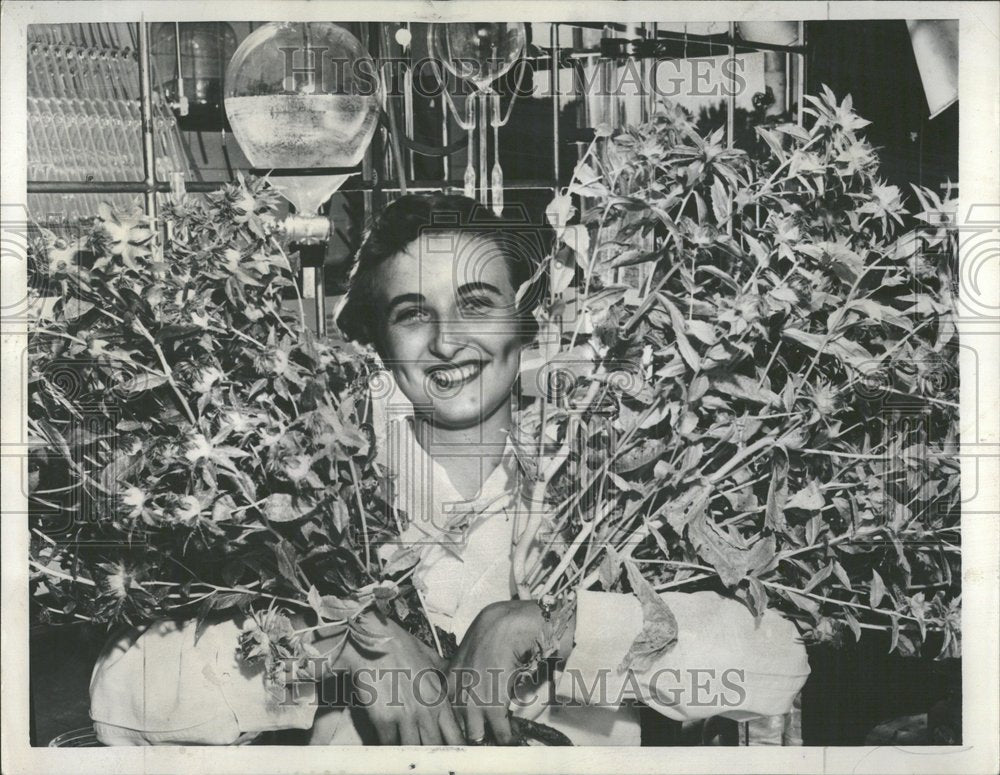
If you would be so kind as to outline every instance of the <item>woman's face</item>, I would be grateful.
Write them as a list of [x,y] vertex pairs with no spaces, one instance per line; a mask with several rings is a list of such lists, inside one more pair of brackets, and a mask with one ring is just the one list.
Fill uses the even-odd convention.
[[508,265],[497,244],[487,236],[440,232],[423,235],[382,265],[377,291],[381,356],[409,401],[421,412],[429,412],[432,420],[443,427],[464,428],[479,425],[509,404],[512,385],[518,373],[521,343],[515,312],[516,289],[512,287]]

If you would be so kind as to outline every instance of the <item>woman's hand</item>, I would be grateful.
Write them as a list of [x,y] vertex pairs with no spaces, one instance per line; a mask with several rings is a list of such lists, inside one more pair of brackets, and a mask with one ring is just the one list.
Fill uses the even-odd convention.
[[446,664],[429,648],[393,621],[384,621],[372,616],[364,618],[362,626],[367,630],[390,639],[378,646],[378,651],[365,649],[349,638],[337,662],[352,672],[357,696],[361,695],[381,745],[462,745],[464,741],[448,698],[445,674]]
[[[496,742],[501,745],[512,745],[515,741],[508,718],[508,709],[517,676],[543,637],[543,618],[541,610],[535,602],[515,600],[495,603],[484,608],[472,623],[450,663],[448,679],[452,700],[464,727],[467,740],[473,744],[480,744],[485,740],[487,723]],[[559,649],[560,656],[566,656],[571,647],[573,627],[569,626]]]

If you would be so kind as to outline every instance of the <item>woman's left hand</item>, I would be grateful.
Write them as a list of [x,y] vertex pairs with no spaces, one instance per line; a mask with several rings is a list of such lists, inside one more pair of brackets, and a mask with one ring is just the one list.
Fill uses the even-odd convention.
[[487,724],[497,744],[510,745],[517,743],[508,718],[508,709],[517,677],[542,638],[543,620],[541,609],[534,601],[513,600],[495,603],[485,607],[473,622],[451,660],[448,677],[453,706],[464,726],[467,740],[472,744],[481,744],[485,741]]

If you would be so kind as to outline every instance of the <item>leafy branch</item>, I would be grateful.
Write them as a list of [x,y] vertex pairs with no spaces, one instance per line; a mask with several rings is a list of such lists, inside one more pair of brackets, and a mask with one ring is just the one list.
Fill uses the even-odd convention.
[[[569,370],[573,387],[557,410],[526,409],[525,427],[568,448],[567,460],[545,493],[554,513],[544,555],[521,581],[534,594],[564,594],[576,588],[627,589],[620,560],[631,557],[658,590],[694,585],[733,594],[757,614],[772,605],[797,620],[810,638],[836,641],[842,628],[892,630],[894,648],[913,653],[931,632],[943,633],[942,655],[957,654],[959,626],[958,549],[953,546],[959,511],[955,446],[958,434],[957,367],[950,288],[955,269],[954,236],[938,216],[951,206],[926,189],[913,188],[923,213],[908,212],[901,192],[878,179],[878,156],[860,133],[868,123],[826,89],[810,100],[808,126],[781,124],[757,129],[765,149],[753,157],[723,146],[721,129],[701,137],[686,112],[664,101],[646,124],[600,135],[579,161],[573,181],[547,210],[561,243],[546,267],[558,292],[537,315],[543,331],[563,344],[553,368],[570,355],[592,364]],[[604,427],[582,434],[571,418],[599,418]],[[579,311],[569,331],[559,321],[563,309]],[[900,427],[898,405],[920,421]],[[571,278],[564,270],[566,253],[576,258]]]

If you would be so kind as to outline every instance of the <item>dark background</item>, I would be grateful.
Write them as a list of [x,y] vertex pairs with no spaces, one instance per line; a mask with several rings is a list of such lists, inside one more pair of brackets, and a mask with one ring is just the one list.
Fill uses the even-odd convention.
[[899,186],[905,195],[910,192],[910,183],[934,188],[940,194],[939,185],[948,181],[958,184],[958,102],[933,119],[928,119],[928,110],[905,21],[876,21],[827,21],[807,24],[808,56],[808,92],[817,92],[822,84],[828,85],[839,98],[851,93],[857,113],[873,123],[862,131],[879,150],[883,175],[889,183]]

